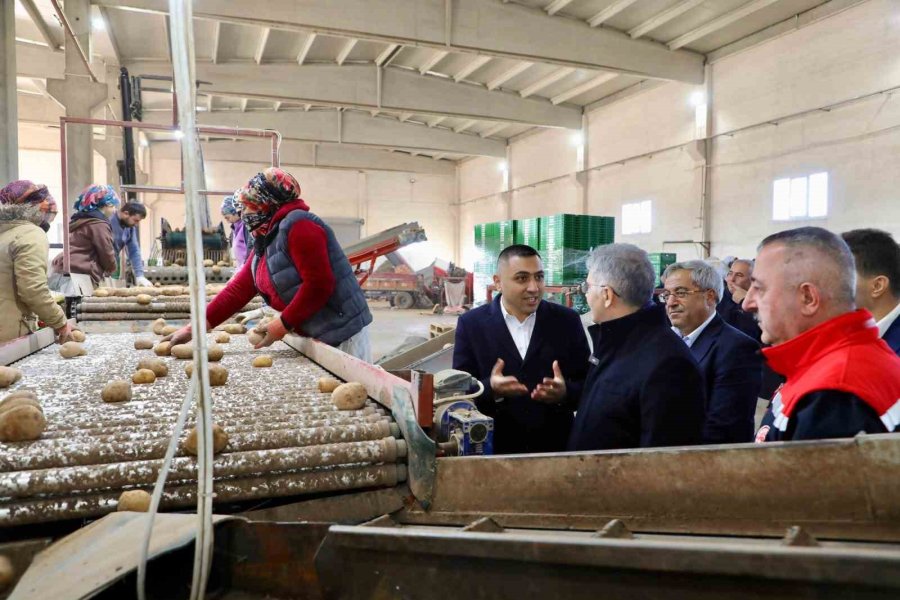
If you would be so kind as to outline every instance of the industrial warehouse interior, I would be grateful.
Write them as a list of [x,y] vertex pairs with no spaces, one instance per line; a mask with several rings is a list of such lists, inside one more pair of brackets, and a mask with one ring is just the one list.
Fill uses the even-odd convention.
[[900,5],[894,0],[0,0],[0,600],[51,599],[645,599],[899,598],[900,589]]

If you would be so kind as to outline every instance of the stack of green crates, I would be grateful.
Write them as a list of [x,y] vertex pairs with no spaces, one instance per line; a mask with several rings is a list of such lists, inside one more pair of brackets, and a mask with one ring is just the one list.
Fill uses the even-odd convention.
[[540,218],[539,231],[540,242],[539,247],[544,260],[545,278],[546,285],[573,285],[582,281],[587,277],[586,259],[589,251],[594,247],[614,242],[615,222],[614,217],[570,214],[559,214]]
[[515,226],[514,239],[516,244],[524,244],[540,251],[540,218],[530,218],[528,219],[520,219],[515,222]]
[[649,258],[654,271],[657,277],[657,287],[661,286],[661,276],[668,266],[678,261],[675,253],[649,253]]

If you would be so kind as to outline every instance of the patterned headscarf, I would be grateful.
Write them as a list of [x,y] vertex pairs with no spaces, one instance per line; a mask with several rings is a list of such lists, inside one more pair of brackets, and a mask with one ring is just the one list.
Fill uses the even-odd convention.
[[57,205],[46,185],[36,184],[28,180],[18,180],[9,184],[0,190],[0,205],[28,204],[37,206],[41,215],[41,221],[39,225],[44,231],[48,231],[51,223],[57,214]]
[[241,207],[234,194],[224,198],[221,210],[222,216],[235,215],[240,216],[241,211]]
[[117,194],[112,186],[106,185],[95,184],[86,188],[79,196],[74,206],[76,212],[83,213],[101,209],[106,206],[113,206],[118,207],[121,203]]
[[18,180],[9,184],[0,190],[0,204],[31,204],[38,205],[42,213],[56,213],[57,209],[56,202],[45,185],[36,184],[28,180]]
[[250,209],[255,212],[242,211],[242,219],[249,231],[254,232],[258,235],[265,235],[268,229],[269,222],[280,206],[300,198],[301,189],[297,181],[292,175],[277,167],[270,167],[254,176],[244,187],[237,191],[235,195],[242,206]]

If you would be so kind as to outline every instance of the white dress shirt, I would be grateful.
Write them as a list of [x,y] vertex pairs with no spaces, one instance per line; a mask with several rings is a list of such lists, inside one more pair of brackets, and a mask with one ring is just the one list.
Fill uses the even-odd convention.
[[525,320],[521,322],[513,315],[507,311],[501,297],[500,306],[505,323],[522,359],[524,360],[534,329],[536,318],[536,312],[529,315]]
[[682,338],[689,348],[692,346],[703,331],[715,317],[717,313],[713,311],[706,321],[689,334],[687,336],[683,336],[680,330],[673,326],[672,329],[677,335]]
[[900,317],[900,304],[899,302],[893,310],[880,320],[877,323],[879,331],[879,337],[883,337],[892,324]]

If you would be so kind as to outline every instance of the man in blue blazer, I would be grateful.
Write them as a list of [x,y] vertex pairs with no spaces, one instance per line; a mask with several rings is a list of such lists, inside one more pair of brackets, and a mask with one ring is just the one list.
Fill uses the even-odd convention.
[[532,247],[514,244],[500,254],[494,282],[500,292],[491,303],[477,308],[460,317],[456,327],[453,368],[467,372],[482,382],[485,391],[476,401],[479,411],[494,418],[494,454],[552,452],[564,450],[588,364],[589,346],[579,315],[572,309],[542,300],[544,289],[544,274],[541,257]]
[[657,277],[646,252],[631,244],[610,244],[595,248],[588,262],[589,274],[583,286],[595,325],[589,328],[594,343],[591,364],[567,448],[573,451],[701,444],[704,419],[703,381],[696,362],[689,350],[669,328],[663,308],[651,300]]
[[876,320],[881,337],[896,354],[900,355],[900,247],[889,232],[873,229],[860,229],[841,234],[854,256],[857,274],[856,303],[858,307],[867,309]]
[[723,288],[722,280],[714,268],[704,261],[695,260],[671,264],[663,274],[664,290],[658,297],[664,304],[674,332],[682,338],[699,364],[704,379],[706,403],[702,442],[711,444],[730,443],[748,443],[754,440],[755,416],[762,374],[763,363],[757,342],[725,322],[716,310]]

